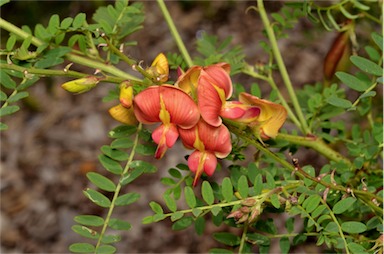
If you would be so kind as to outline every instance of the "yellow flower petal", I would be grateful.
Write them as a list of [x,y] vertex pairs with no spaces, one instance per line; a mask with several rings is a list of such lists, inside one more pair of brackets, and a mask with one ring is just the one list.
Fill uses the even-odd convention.
[[88,76],[88,77],[78,79],[67,82],[63,84],[62,83],[62,88],[69,92],[78,94],[86,92],[90,90],[97,85],[98,82],[99,84],[100,79],[96,77],[92,76]]
[[125,108],[129,108],[132,106],[133,96],[133,90],[132,85],[128,82],[130,81],[125,81],[121,83],[120,87],[120,91],[119,98],[120,102]]
[[166,57],[163,53],[160,53],[154,60],[152,63],[151,67],[147,69],[147,72],[156,77],[157,81],[161,82],[163,83],[167,81],[169,76],[169,66],[168,61]]
[[274,103],[270,101],[258,98],[247,93],[240,93],[239,98],[240,102],[250,105],[260,107],[260,114],[258,118],[257,123],[254,123],[254,126],[258,126],[260,130],[260,136],[266,138],[275,138],[278,133],[279,129],[281,128],[285,121],[287,116],[287,111],[282,105]]
[[116,120],[124,124],[129,125],[137,125],[138,122],[134,114],[132,106],[130,109],[126,108],[120,104],[118,105],[113,107],[109,109],[109,112],[112,117]]

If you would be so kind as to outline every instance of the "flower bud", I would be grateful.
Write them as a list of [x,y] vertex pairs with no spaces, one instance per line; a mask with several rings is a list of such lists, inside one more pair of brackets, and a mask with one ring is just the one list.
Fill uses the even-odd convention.
[[119,100],[122,106],[126,107],[124,108],[129,108],[132,106],[133,96],[133,90],[132,86],[129,81],[125,81],[120,84],[120,89]]
[[324,61],[323,68],[323,74],[325,79],[329,81],[331,80],[336,72],[346,69],[349,57],[351,54],[351,47],[349,38],[350,34],[348,29],[346,31],[339,33],[328,52]]
[[251,207],[256,204],[256,200],[252,198],[249,198],[245,199],[242,203],[242,205],[246,206]]
[[62,83],[62,88],[63,88],[67,91],[72,93],[76,93],[78,94],[86,92],[90,90],[97,85],[97,84],[100,80],[101,79],[93,76],[89,76],[87,77],[78,79],[67,82],[63,84]]

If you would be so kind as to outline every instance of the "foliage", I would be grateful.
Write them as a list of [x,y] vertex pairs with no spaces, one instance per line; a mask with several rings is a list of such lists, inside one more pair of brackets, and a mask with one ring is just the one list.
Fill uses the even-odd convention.
[[[221,41],[216,35],[202,34],[195,44],[197,53],[192,63],[203,66],[224,62],[231,64],[231,75],[242,74],[267,82],[273,88],[269,99],[281,104],[287,109],[289,121],[295,127],[282,129],[275,139],[262,140],[247,127],[228,120],[223,121],[233,135],[232,150],[226,160],[228,167],[215,169],[225,171],[226,177],[215,181],[205,175],[200,186],[193,187],[193,178],[186,164],[178,164],[168,170],[168,176],[160,180],[168,188],[163,195],[163,202],[147,201],[154,214],[141,219],[143,224],[151,224],[170,219],[174,231],[193,227],[198,235],[204,235],[207,223],[212,223],[223,230],[212,235],[221,248],[211,248],[210,253],[255,252],[268,253],[273,239],[279,239],[280,253],[286,253],[314,238],[319,249],[340,253],[382,253],[382,152],[383,142],[382,109],[376,105],[383,98],[377,92],[382,85],[383,37],[373,29],[369,33],[370,38],[360,38],[355,32],[362,22],[370,22],[373,28],[377,26],[376,9],[382,4],[375,1],[344,0],[330,6],[318,6],[315,1],[285,4],[279,11],[268,16],[261,0],[257,0],[257,6],[251,6],[247,12],[257,11],[263,21],[265,40],[259,43],[270,59],[263,65],[246,62],[242,46],[232,46],[231,36]],[[145,15],[142,3],[130,4],[126,1],[116,1],[115,5],[101,6],[92,17],[94,23],[88,23],[89,18],[83,13],[62,19],[57,15],[52,15],[47,25],[37,24],[33,29],[26,26],[18,28],[0,18],[0,27],[10,33],[2,53],[0,76],[2,90],[0,94],[1,105],[0,116],[12,115],[20,109],[17,102],[29,96],[27,89],[44,76],[63,76],[83,80],[95,80],[80,92],[88,91],[101,81],[117,84],[103,100],[107,101],[119,99],[120,84],[128,80],[136,95],[146,87],[159,84],[152,69],[143,69],[137,60],[122,54],[124,47],[134,47],[138,42],[128,40],[131,34],[141,29]],[[73,219],[77,224],[72,227],[74,232],[93,241],[82,241],[69,246],[70,251],[80,253],[113,253],[118,251],[113,244],[122,240],[115,230],[130,230],[131,223],[113,216],[115,206],[134,205],[141,195],[135,192],[125,192],[127,186],[140,177],[156,172],[157,168],[142,158],[155,155],[156,145],[152,140],[150,130],[140,123],[136,126],[122,125],[108,132],[112,143],[102,146],[98,159],[106,172],[89,172],[86,177],[95,187],[84,190],[83,194],[94,204],[105,209],[105,217],[93,215],[78,215]],[[302,17],[310,19],[316,29],[335,30],[341,33],[348,32],[347,41],[352,44],[354,54],[345,56],[353,68],[336,68],[331,82],[322,81],[299,88],[293,88],[277,43],[279,39],[291,36],[291,30]],[[306,147],[329,161],[320,168],[302,164],[294,155],[300,147]],[[186,70],[190,66],[180,45],[181,54],[167,53],[170,68]],[[53,67],[62,66],[64,60],[85,66],[98,72],[91,74],[70,70],[71,64],[61,70]],[[252,161],[245,165],[245,148],[252,146],[259,150]],[[284,96],[274,80],[275,72],[280,74],[288,94]],[[137,70],[132,74],[120,70],[116,65],[120,60]],[[273,218],[285,214],[285,229],[278,228]],[[260,97],[260,86],[254,81],[250,93]],[[324,65],[337,66],[341,61],[341,57],[325,61]],[[166,19],[171,18],[160,0],[159,5]],[[236,84],[236,90],[245,91],[245,84]],[[337,42],[331,47],[331,53],[339,49]],[[341,55],[347,52],[347,47],[341,47]],[[1,130],[7,129],[7,124],[1,123]],[[354,99],[345,95],[352,91]],[[175,28],[170,25],[173,34],[177,34]],[[292,159],[287,161],[287,151]],[[297,223],[304,225],[298,229]]]

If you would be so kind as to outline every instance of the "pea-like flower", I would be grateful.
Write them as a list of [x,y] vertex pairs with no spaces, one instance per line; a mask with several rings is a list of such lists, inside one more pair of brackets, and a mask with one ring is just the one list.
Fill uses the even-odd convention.
[[281,105],[267,100],[261,99],[257,97],[247,93],[240,93],[239,97],[239,101],[246,105],[255,106],[260,108],[260,112],[259,116],[248,124],[257,136],[266,139],[275,138],[279,130],[285,122],[287,115],[287,110]]
[[179,135],[178,129],[185,129],[192,128],[199,121],[200,115],[197,106],[190,96],[183,91],[173,86],[167,85],[160,86],[152,86],[144,90],[135,96],[133,106],[135,115],[139,122],[146,124],[153,124],[161,121],[161,125],[154,130],[152,134],[152,138],[158,145],[155,155],[155,157],[159,159],[165,154],[166,150],[174,145]]
[[181,139],[185,147],[196,150],[188,157],[188,166],[191,171],[195,173],[195,177],[193,183],[194,187],[196,185],[198,180],[204,171],[209,177],[213,174],[217,165],[217,158],[225,158],[231,151],[232,147],[229,130],[223,124],[218,127],[211,126],[202,119],[191,129],[179,129]]

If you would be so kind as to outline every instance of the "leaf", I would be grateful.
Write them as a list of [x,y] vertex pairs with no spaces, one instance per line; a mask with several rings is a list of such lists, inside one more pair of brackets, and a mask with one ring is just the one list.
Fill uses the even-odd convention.
[[192,213],[195,217],[199,217],[199,216],[202,212],[202,210],[198,208],[194,208],[192,209]]
[[111,218],[108,224],[108,226],[112,228],[112,229],[121,230],[130,230],[132,226],[131,225],[129,222],[115,218]]
[[148,224],[155,222],[154,221],[154,216],[147,216],[142,219],[142,224],[145,224],[143,225]]
[[106,244],[115,243],[121,241],[121,236],[119,235],[104,235],[101,240],[102,243]]
[[6,44],[6,50],[8,51],[12,51],[13,48],[17,40],[16,36],[12,35],[10,36],[9,37]]
[[16,87],[16,82],[12,79],[10,77],[4,70],[0,70],[0,84],[1,84],[6,88],[11,89],[15,89]]
[[116,252],[116,248],[114,246],[108,245],[102,245],[96,250],[96,254],[109,254],[114,253]]
[[332,210],[334,214],[341,214],[346,211],[356,202],[356,198],[351,197],[347,197],[347,198],[341,200],[337,202],[334,206]]
[[7,94],[4,92],[0,90],[0,101],[5,101],[7,98]]
[[55,14],[51,16],[49,21],[48,24],[47,30],[53,35],[55,35],[59,26],[60,22],[59,16],[56,14]]
[[135,126],[120,125],[109,132],[108,135],[111,138],[116,138],[114,139],[121,138],[130,136],[133,134],[137,131],[137,127]]
[[157,168],[155,166],[148,162],[139,160],[134,160],[136,161],[132,161],[129,165],[131,169],[132,168],[136,170],[143,170],[143,172],[148,173],[153,173],[157,171]]
[[241,175],[239,179],[238,178],[237,188],[240,195],[243,199],[247,197],[248,197],[248,193],[249,189],[247,177],[245,175]]
[[375,63],[370,60],[367,59],[359,56],[351,56],[350,59],[353,64],[363,71],[377,76],[382,76],[383,71],[381,67]]
[[8,106],[10,105],[0,108],[0,117],[7,115],[8,115],[12,114],[16,112],[20,109],[19,106],[13,105]]
[[126,185],[130,183],[136,179],[144,173],[144,170],[142,169],[133,169],[135,170],[130,170],[128,173],[124,174],[124,175],[120,180],[121,185]]
[[94,227],[102,226],[104,223],[104,219],[98,216],[94,215],[80,215],[74,217],[74,221],[80,224],[87,226],[96,226]]
[[352,103],[348,100],[340,98],[335,95],[332,95],[326,99],[326,102],[334,106],[342,108],[348,108],[352,107]]
[[341,228],[344,232],[352,234],[358,234],[366,231],[367,229],[366,225],[360,222],[354,221],[346,221],[348,222],[344,222],[341,224]]
[[253,186],[255,193],[255,195],[260,195],[262,193],[263,185],[262,175],[260,174],[258,174],[255,178],[254,182],[254,186]]
[[227,245],[232,246],[236,246],[240,244],[240,237],[237,236],[231,233],[223,232],[219,232],[217,233],[213,233],[213,238],[219,242],[224,244]]
[[99,235],[96,231],[84,226],[79,225],[75,225],[70,228],[74,231],[74,232],[84,237],[92,239],[96,239],[100,236]]
[[253,83],[251,86],[251,94],[257,97],[261,97],[261,91],[259,85],[257,83]]
[[190,226],[193,222],[193,218],[189,216],[188,217],[184,217],[176,221],[172,226],[172,230],[178,231],[176,230],[182,230]]
[[153,201],[152,200],[149,204],[152,210],[157,214],[162,214],[164,213],[162,207],[157,203]]
[[348,248],[352,253],[357,254],[367,254],[370,252],[367,252],[365,248],[361,245],[354,242],[350,242],[349,244],[348,242]]
[[81,27],[85,24],[86,20],[86,14],[84,13],[78,13],[73,20],[72,27],[75,29],[77,29]]
[[101,163],[105,169],[114,174],[120,175],[123,171],[123,169],[121,165],[116,161],[110,158],[105,155],[99,155],[98,158]]
[[228,202],[232,201],[233,195],[233,187],[231,181],[229,177],[225,177],[222,182],[222,187],[221,192],[222,190],[222,195],[225,201]]
[[336,223],[332,221],[333,222],[329,222],[325,228],[324,230],[332,233],[337,233],[339,232],[338,227]]
[[217,248],[213,248],[211,249],[210,249],[208,253],[211,254],[230,254],[235,252],[225,249]]
[[136,193],[129,193],[122,195],[117,198],[115,202],[115,205],[118,206],[125,206],[131,204],[135,202],[140,198],[140,194]]
[[129,156],[126,152],[116,149],[111,148],[110,146],[105,145],[101,147],[101,151],[106,155],[112,159],[118,161],[124,161],[128,160]]
[[91,189],[88,188],[86,191],[83,191],[84,195],[90,199],[93,203],[102,207],[106,208],[110,207],[111,201],[105,196],[99,192],[95,190]]
[[192,188],[189,186],[185,186],[184,190],[184,194],[187,205],[191,208],[197,207],[196,206],[196,198]]
[[69,17],[65,18],[61,21],[60,26],[60,28],[66,30],[64,29],[68,29],[71,25],[73,21],[73,18],[72,17]]
[[95,249],[96,248],[92,245],[88,243],[74,243],[69,246],[69,250],[72,252],[77,253],[93,253]]
[[270,198],[271,204],[277,209],[279,209],[280,208],[280,204],[278,195],[276,194],[272,194]]
[[212,188],[209,182],[208,181],[204,181],[202,184],[202,196],[204,200],[208,205],[212,205],[214,202],[214,196]]
[[290,242],[288,237],[282,237],[279,242],[279,246],[280,246],[281,253],[289,253],[290,247]]
[[22,91],[17,93],[13,95],[11,95],[8,99],[8,103],[13,103],[19,101],[21,99],[25,98],[29,96],[29,93],[25,91]]
[[142,155],[149,156],[154,154],[156,150],[156,146],[153,144],[138,144],[136,147],[136,152]]
[[197,219],[196,217],[195,224],[195,230],[197,234],[201,236],[202,235],[203,235],[205,228],[205,222],[206,222],[204,218],[205,217],[198,217]]
[[360,92],[364,92],[369,86],[367,83],[350,74],[343,72],[336,72],[336,74],[335,75],[346,85],[352,89],[353,89]]
[[89,180],[95,185],[99,188],[106,191],[113,192],[116,190],[116,186],[111,180],[104,176],[98,173],[94,172],[88,172],[86,175]]
[[175,178],[180,179],[182,178],[182,175],[179,170],[178,170],[174,168],[170,168],[168,171],[169,174]]
[[292,233],[294,230],[294,226],[295,218],[293,217],[291,217],[287,219],[285,223],[285,228],[286,228],[288,233]]
[[303,202],[303,208],[309,213],[310,213],[315,210],[318,206],[320,202],[321,198],[319,195],[315,194],[310,196]]
[[177,210],[177,206],[175,200],[171,197],[169,193],[165,193],[163,196],[163,200],[164,199],[167,206],[170,210],[170,211],[175,212]]
[[8,126],[5,124],[0,122],[0,131],[3,131],[8,129]]
[[177,220],[178,220],[184,216],[184,213],[179,211],[176,212],[171,215],[171,221],[173,222]]
[[381,50],[382,52],[383,50],[383,37],[379,34],[375,32],[374,31],[371,35],[371,36],[373,40],[376,44]]

